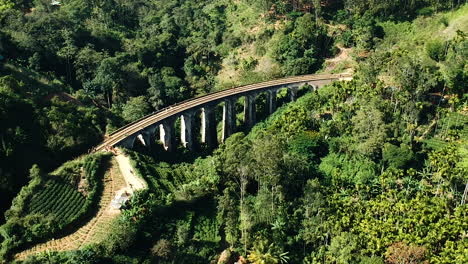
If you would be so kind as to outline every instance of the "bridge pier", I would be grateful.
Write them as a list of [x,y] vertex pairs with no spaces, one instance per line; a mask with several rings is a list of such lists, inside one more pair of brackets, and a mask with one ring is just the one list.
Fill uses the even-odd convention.
[[[226,91],[221,91],[198,98],[183,102],[172,107],[168,107],[164,112],[159,112],[144,118],[128,125],[109,135],[105,142],[93,149],[93,151],[109,150],[108,148],[118,145],[131,149],[138,138],[145,145],[153,144],[155,131],[159,126],[160,130],[160,138],[166,150],[172,150],[176,147],[175,142],[176,141],[174,123],[176,117],[182,115],[182,129],[181,133],[183,146],[191,148],[196,144],[193,133],[194,119],[193,117],[201,107],[203,109],[201,135],[202,142],[207,144],[211,147],[217,146],[217,125],[214,110],[216,105],[224,100],[222,140],[224,142],[226,138],[235,132],[236,124],[236,116],[235,107],[236,99],[242,96],[246,96],[246,101],[244,107],[244,121],[249,128],[255,124],[255,95],[262,92],[267,92],[267,109],[269,114],[272,114],[276,109],[277,104],[276,95],[280,88],[284,88],[288,89],[288,96],[291,101],[297,100],[299,88],[305,84],[311,85],[311,90],[316,91],[321,87],[334,81],[341,80],[352,80],[352,74],[319,74],[317,75],[307,75],[287,78],[270,81],[250,86],[237,87]],[[192,111],[193,115],[184,113]]]
[[217,144],[216,117],[215,119],[214,109],[214,105],[205,105],[202,109],[201,135],[201,139],[202,143],[205,143],[211,148],[215,147]]
[[256,122],[256,104],[255,100],[256,98],[256,94],[249,94],[245,96],[244,109],[244,122],[246,126],[246,127],[250,128],[254,126]]
[[168,151],[173,151],[175,147],[175,136],[174,121],[176,121],[172,118],[167,118],[167,119],[163,121],[160,125],[160,139],[163,144],[164,149]]
[[181,115],[181,140],[184,147],[190,150],[193,150],[194,144],[193,128],[194,126],[194,117],[195,113],[193,112],[187,112]]
[[225,142],[226,139],[235,132],[236,120],[235,105],[236,99],[232,97],[230,98],[225,99],[223,109],[223,121],[222,138],[222,142]]
[[146,131],[142,131],[137,137],[144,146],[148,148],[151,148],[152,144],[151,139],[151,133]]
[[267,93],[267,98],[266,98],[268,106],[267,105],[268,110],[268,114],[272,114],[276,109],[276,102],[277,90],[275,89],[271,90],[268,90]]
[[296,101],[297,97],[297,95],[299,88],[298,86],[292,86],[287,88],[289,89],[290,101],[292,102]]

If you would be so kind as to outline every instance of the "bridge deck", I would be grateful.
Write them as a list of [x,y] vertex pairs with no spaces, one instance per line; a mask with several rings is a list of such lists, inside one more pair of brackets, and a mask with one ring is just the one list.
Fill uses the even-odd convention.
[[205,105],[211,102],[215,102],[227,97],[243,94],[250,91],[261,90],[270,87],[289,85],[299,83],[318,81],[330,81],[350,78],[352,76],[348,74],[314,74],[310,75],[306,75],[284,78],[275,80],[252,84],[219,91],[201,96],[178,103],[165,108],[144,117],[125,126],[110,134],[108,138],[101,144],[94,149],[94,151],[99,151],[115,145],[126,138],[137,133],[147,127],[160,122],[165,119],[182,113],[188,110]]

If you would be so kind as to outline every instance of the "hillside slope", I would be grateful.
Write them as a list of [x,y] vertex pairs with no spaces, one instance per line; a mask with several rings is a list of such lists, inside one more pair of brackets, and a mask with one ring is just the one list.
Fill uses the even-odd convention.
[[[138,192],[117,218],[118,224],[104,230],[108,238],[77,250],[39,254],[22,259],[22,263],[218,263],[222,255],[226,263],[346,263],[375,264],[408,262],[445,264],[468,263],[466,231],[468,227],[467,193],[468,189],[468,107],[468,43],[466,23],[468,4],[456,8],[455,1],[322,1],[323,5],[283,1],[158,1],[128,3],[109,1],[115,7],[71,0],[58,9],[50,10],[45,6],[29,14],[21,33],[9,20],[23,15],[17,11],[8,11],[0,34],[26,55],[15,55],[20,62],[40,71],[49,70],[58,76],[67,76],[76,97],[87,103],[79,118],[74,120],[73,107],[53,100],[47,111],[53,132],[47,143],[58,148],[65,142],[73,148],[75,139],[82,139],[59,129],[60,121],[77,133],[83,131],[73,126],[83,120],[92,127],[107,124],[108,131],[158,108],[191,96],[242,83],[321,70],[337,70],[352,67],[355,72],[353,81],[334,83],[282,106],[274,114],[258,123],[252,130],[239,131],[213,151],[169,153],[141,148],[128,153],[137,176],[146,181],[148,189]],[[43,45],[44,50],[36,51],[26,44],[25,36],[35,33],[34,26],[42,25],[42,19],[77,24],[80,32],[59,31],[60,36],[50,32],[35,41],[42,44],[57,37],[64,45]],[[102,220],[105,225],[109,220],[102,213],[78,234],[71,234],[74,245],[69,240],[51,241],[34,249],[75,249],[89,240],[88,234],[101,233],[90,227]],[[0,89],[9,106],[20,104],[34,116],[37,105],[18,96],[20,89],[11,83]],[[10,223],[1,229],[2,254],[18,246],[17,239],[29,240]],[[65,214],[59,195],[64,192],[33,191],[38,202],[53,193],[48,210]],[[117,120],[98,122],[101,116],[91,104],[96,104]],[[10,117],[8,135],[22,136],[15,131],[16,124]],[[32,220],[18,213],[18,223],[33,224]],[[57,64],[48,65],[39,59],[46,54]],[[260,97],[257,102],[259,118],[265,101]],[[47,227],[26,229],[47,234]],[[39,174],[34,165],[32,185]],[[46,29],[62,28],[59,22]],[[15,205],[11,209],[33,209]],[[70,12],[79,5],[81,12]]]

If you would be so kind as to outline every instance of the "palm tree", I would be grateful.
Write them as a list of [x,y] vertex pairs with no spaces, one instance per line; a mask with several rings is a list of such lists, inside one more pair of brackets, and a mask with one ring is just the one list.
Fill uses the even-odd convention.
[[287,256],[289,252],[284,252],[282,253],[278,252],[280,248],[275,247],[274,243],[271,243],[269,246],[265,240],[261,240],[258,242],[254,243],[253,249],[249,252],[248,259],[252,264],[279,264],[279,263],[283,264],[288,263],[289,257]]

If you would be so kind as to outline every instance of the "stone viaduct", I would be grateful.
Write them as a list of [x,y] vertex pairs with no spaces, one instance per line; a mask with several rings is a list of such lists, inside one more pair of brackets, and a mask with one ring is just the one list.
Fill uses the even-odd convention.
[[266,108],[269,114],[273,113],[276,109],[276,103],[277,93],[280,89],[287,88],[290,101],[295,101],[300,86],[309,85],[315,90],[322,86],[338,80],[349,80],[353,77],[349,74],[314,74],[280,79],[237,87],[208,94],[178,103],[146,116],[119,129],[108,136],[102,144],[96,147],[93,151],[106,151],[109,147],[120,146],[132,149],[137,139],[145,146],[151,146],[157,129],[159,129],[159,138],[166,150],[171,151],[177,147],[176,142],[175,120],[180,117],[180,141],[185,148],[192,149],[197,138],[194,132],[196,115],[201,110],[201,142],[213,148],[218,142],[215,114],[215,107],[223,102],[222,135],[221,140],[223,141],[236,131],[236,117],[235,104],[240,97],[244,97],[244,118],[245,126],[252,127],[256,122],[256,108],[255,99],[261,93],[266,93]]

